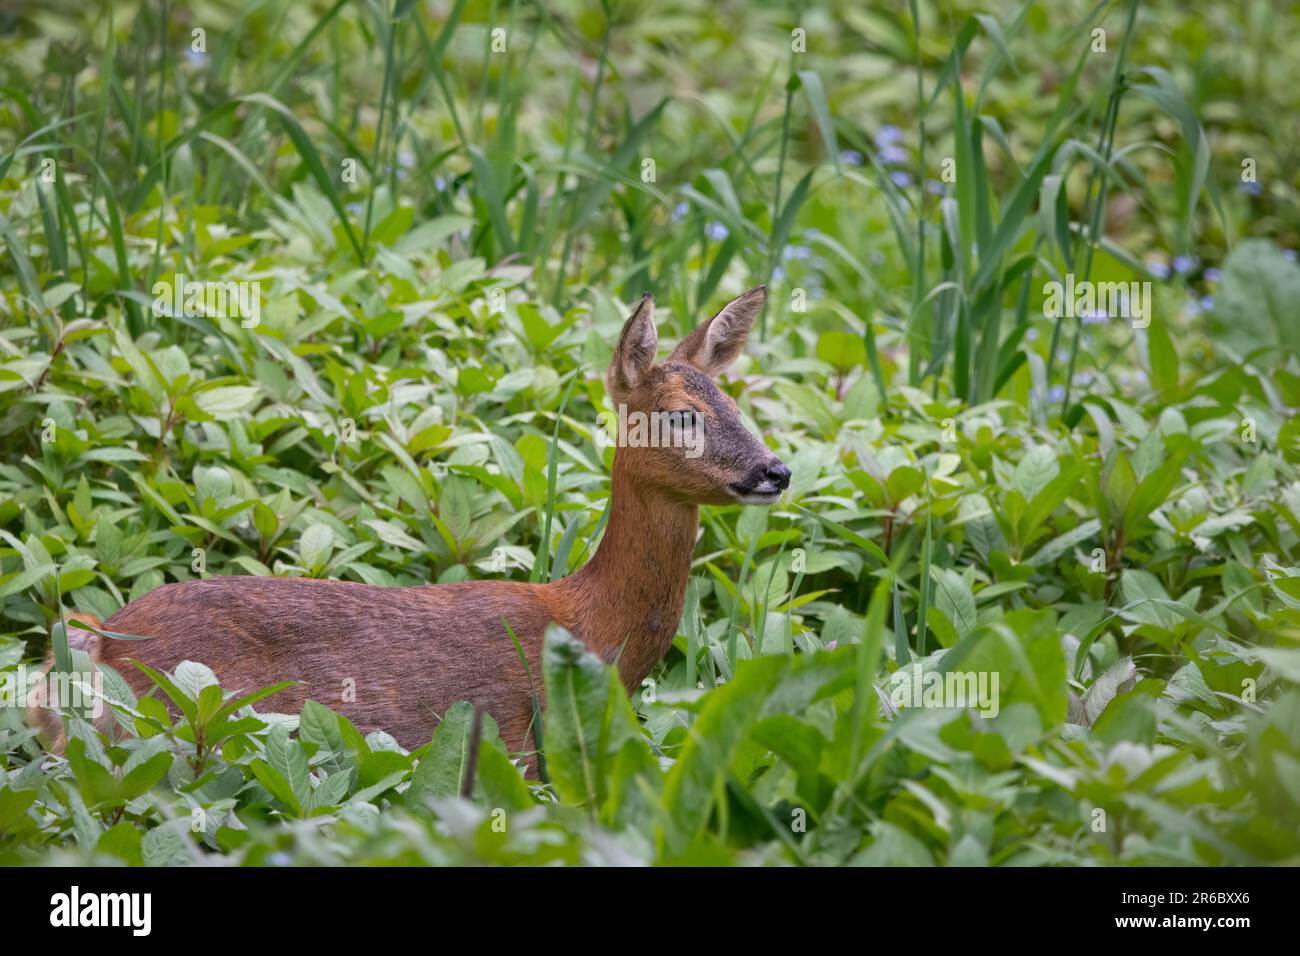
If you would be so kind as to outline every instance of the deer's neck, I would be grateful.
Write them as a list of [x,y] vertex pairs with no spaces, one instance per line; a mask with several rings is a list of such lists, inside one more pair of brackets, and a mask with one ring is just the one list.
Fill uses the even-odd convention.
[[581,570],[557,584],[571,619],[570,627],[590,649],[609,661],[618,660],[620,674],[629,691],[638,685],[668,651],[680,620],[698,527],[697,507],[676,502],[642,485],[623,464],[617,451],[612,472],[610,515],[598,551]]

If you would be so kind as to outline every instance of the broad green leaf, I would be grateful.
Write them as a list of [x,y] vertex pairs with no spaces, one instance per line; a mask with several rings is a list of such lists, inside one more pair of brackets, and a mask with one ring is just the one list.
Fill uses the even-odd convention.
[[664,784],[663,803],[667,816],[660,830],[660,841],[669,852],[680,852],[700,833],[708,818],[722,778],[734,751],[757,718],[766,697],[778,681],[786,663],[785,658],[766,657],[742,662],[731,680],[710,693],[693,726],[679,757],[670,770]]
[[637,733],[625,692],[616,672],[588,650],[577,638],[557,627],[548,629],[543,646],[543,677],[546,694],[545,726],[547,768],[556,791],[563,800],[572,804],[598,807],[606,797],[608,768],[614,754],[630,736]]
[[977,625],[977,614],[975,600],[970,586],[962,574],[951,568],[941,568],[931,566],[932,593],[935,607],[941,610],[954,627],[959,638],[969,635]]
[[[414,771],[406,796],[407,804],[414,809],[425,809],[429,798],[443,798],[459,795],[469,767],[469,742],[473,724],[474,706],[464,700],[451,706],[437,726],[427,752]],[[488,714],[484,714],[481,740],[493,739],[499,736],[496,721]]]

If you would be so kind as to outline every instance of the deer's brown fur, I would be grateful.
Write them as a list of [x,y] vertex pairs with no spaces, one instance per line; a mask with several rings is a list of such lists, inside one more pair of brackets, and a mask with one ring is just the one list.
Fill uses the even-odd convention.
[[276,709],[295,712],[309,696],[347,715],[364,732],[383,728],[409,749],[425,744],[442,714],[460,699],[484,705],[497,721],[511,751],[531,751],[532,687],[501,619],[508,621],[527,656],[540,695],[542,638],[549,623],[563,625],[606,661],[615,662],[630,692],[668,651],[679,621],[697,532],[699,503],[772,503],[788,483],[789,471],[742,424],[734,404],[710,379],[738,355],[766,292],[758,288],[738,298],[688,336],[663,364],[654,364],[657,342],[651,297],[645,296],[624,327],[607,377],[612,400],[630,411],[693,411],[704,419],[704,454],[693,460],[680,448],[619,447],[614,456],[609,520],[599,548],[588,563],[572,576],[546,585],[490,580],[401,588],[299,578],[221,577],[165,585],[124,607],[105,622],[103,629],[152,637],[144,642],[110,640],[80,630],[79,639],[95,660],[114,666],[140,694],[153,685],[128,659],[170,671],[186,658],[211,665],[227,690],[245,692],[285,679],[303,683],[268,700]]

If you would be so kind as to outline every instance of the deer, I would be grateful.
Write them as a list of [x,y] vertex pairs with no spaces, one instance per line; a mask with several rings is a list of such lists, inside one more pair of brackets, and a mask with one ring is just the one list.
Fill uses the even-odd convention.
[[[695,422],[705,436],[696,456],[675,442],[616,446],[612,465],[608,521],[596,552],[575,574],[543,584],[493,579],[404,587],[291,577],[222,576],[165,584],[122,607],[104,622],[84,613],[69,616],[68,643],[121,673],[139,696],[154,686],[131,659],[168,672],[187,659],[213,668],[225,690],[248,693],[277,681],[299,682],[266,699],[295,713],[309,697],[346,715],[361,731],[384,730],[409,750],[424,745],[451,704],[467,700],[492,715],[511,753],[533,755],[534,695],[545,695],[531,675],[540,675],[543,637],[551,624],[566,629],[606,663],[615,665],[627,693],[633,693],[667,653],[681,617],[698,531],[700,505],[773,505],[788,487],[792,472],[742,421],[736,404],[713,380],[741,354],[767,292],[760,286],[736,298],[686,336],[660,364],[653,297],[645,293],[623,326],[606,375],[607,393],[619,411],[666,414],[676,423]],[[57,713],[45,710],[35,719],[51,738],[62,735]],[[142,641],[114,640],[97,629],[150,638]],[[525,669],[515,639],[529,663]]]

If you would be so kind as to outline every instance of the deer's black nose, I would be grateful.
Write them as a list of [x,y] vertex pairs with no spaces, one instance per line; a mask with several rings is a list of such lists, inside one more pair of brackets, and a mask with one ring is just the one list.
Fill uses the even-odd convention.
[[791,475],[790,469],[780,461],[776,461],[767,467],[765,473],[766,477],[782,490],[788,488]]

